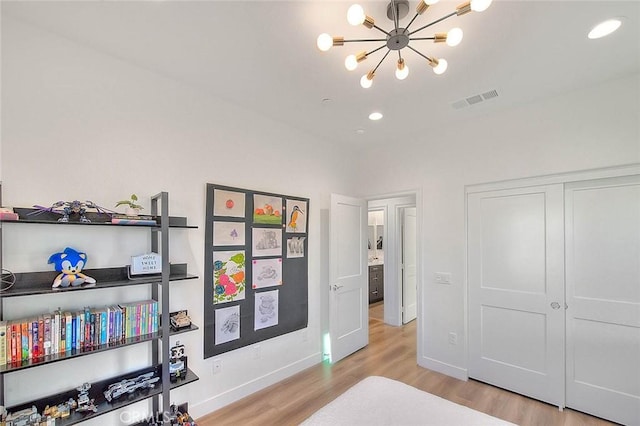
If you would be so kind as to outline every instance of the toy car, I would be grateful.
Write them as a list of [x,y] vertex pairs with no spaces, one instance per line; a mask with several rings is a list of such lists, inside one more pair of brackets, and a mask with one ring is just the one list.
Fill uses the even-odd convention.
[[156,382],[160,381],[159,377],[153,377],[155,372],[149,372],[130,379],[125,379],[117,383],[109,385],[107,390],[104,391],[105,398],[110,402],[114,399],[118,398],[125,394],[130,394],[139,389],[149,388],[153,388]]

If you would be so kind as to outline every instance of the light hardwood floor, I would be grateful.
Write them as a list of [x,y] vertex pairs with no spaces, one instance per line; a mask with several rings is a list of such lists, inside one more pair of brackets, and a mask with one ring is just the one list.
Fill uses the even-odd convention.
[[382,376],[397,380],[452,401],[523,426],[595,426],[612,425],[612,423],[568,409],[561,412],[556,407],[473,380],[463,381],[417,366],[416,361],[416,321],[402,327],[386,326],[381,319],[381,304],[372,305],[372,315],[370,319],[370,342],[368,346],[334,365],[323,363],[308,369],[270,387],[196,420],[199,426],[245,425],[296,425],[365,377],[372,375]]

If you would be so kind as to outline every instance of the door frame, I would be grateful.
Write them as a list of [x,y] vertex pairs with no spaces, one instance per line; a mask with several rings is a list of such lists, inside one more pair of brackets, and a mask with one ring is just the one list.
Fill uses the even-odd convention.
[[[413,196],[416,204],[400,205],[395,207],[408,207],[416,205],[416,230],[417,234],[416,243],[416,255],[417,315],[416,319],[417,325],[417,338],[416,342],[417,348],[417,360],[421,359],[423,355],[423,327],[421,323],[423,305],[422,301],[423,289],[423,273],[424,263],[422,255],[422,250],[423,228],[422,224],[423,206],[423,201],[422,188],[403,191],[365,196],[364,199],[368,202],[402,197]],[[397,295],[401,295],[401,281],[394,279],[399,282],[395,289],[391,290],[391,277],[388,273],[388,268],[384,268],[384,293],[386,297],[388,291],[395,291]],[[388,209],[385,208],[385,225],[383,235],[386,240],[390,230],[389,227],[393,226],[393,231],[397,236],[400,231],[400,225],[397,216],[394,224],[389,224],[388,219]],[[397,311],[399,314],[399,318],[393,318],[398,321],[390,324],[392,325],[402,326],[402,317],[401,312],[402,298],[399,297],[397,303]],[[394,254],[395,260],[399,265],[399,257],[401,248],[397,247]],[[373,207],[368,209],[370,211],[381,210],[382,208]],[[385,323],[388,323],[386,312],[385,314]],[[387,256],[385,253],[385,263]]]

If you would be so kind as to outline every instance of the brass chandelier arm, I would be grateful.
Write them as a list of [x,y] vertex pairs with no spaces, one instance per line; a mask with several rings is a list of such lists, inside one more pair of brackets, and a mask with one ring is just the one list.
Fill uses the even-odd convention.
[[423,54],[417,50],[410,46],[406,46],[410,49],[419,55],[426,59],[430,62],[432,61],[432,58],[430,58],[427,56]]
[[366,53],[366,56],[368,56],[384,48],[385,46],[386,48],[386,44],[383,45],[371,51]]
[[410,38],[410,41],[414,41],[429,40],[434,40],[437,38],[433,36],[429,37],[426,37]]
[[429,27],[445,20],[449,18],[458,14],[457,12],[453,12],[441,18],[421,27],[416,30],[408,34],[412,35]]
[[375,73],[383,61],[384,61],[391,51],[390,49],[389,49],[375,67],[370,73]]
[[386,39],[352,39],[348,40],[342,40],[343,43],[354,42],[386,42]]
[[406,25],[405,29],[408,31],[409,28],[417,18],[420,14],[416,13],[409,23]]
[[389,36],[389,32],[388,32],[385,30],[381,28],[374,24],[373,27],[374,28],[380,31],[386,35]]

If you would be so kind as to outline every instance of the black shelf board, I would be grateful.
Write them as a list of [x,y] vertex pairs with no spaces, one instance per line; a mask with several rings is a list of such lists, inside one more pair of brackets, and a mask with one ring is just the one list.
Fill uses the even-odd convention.
[[176,335],[189,332],[194,331],[199,329],[199,327],[193,324],[192,324],[188,327],[186,327],[182,329],[176,330],[172,330],[170,331],[170,335]]
[[129,338],[120,343],[114,344],[100,345],[90,350],[82,351],[74,350],[47,356],[33,360],[29,360],[18,363],[11,363],[0,366],[0,374],[4,374],[22,370],[28,368],[35,367],[88,355],[115,349],[149,341],[152,341],[161,338],[161,333],[152,333],[145,335]]
[[[61,214],[50,212],[43,212],[39,214],[35,214],[38,210],[34,208],[14,208],[14,212],[18,214],[19,220],[0,220],[3,223],[60,225],[64,226],[68,225],[72,226],[76,225],[83,226],[106,226],[126,228],[130,227],[147,228],[161,228],[161,217],[157,216],[155,218],[158,223],[154,225],[132,224],[115,224],[111,223],[111,215],[106,213],[102,214],[95,212],[87,212],[86,216],[91,222],[87,223],[79,221],[77,217],[72,217],[69,222],[57,222]],[[197,229],[198,227],[194,225],[187,225],[187,217],[169,216],[169,228]]]
[[[55,271],[39,272],[15,273],[16,281],[12,288],[0,293],[0,298],[11,297],[50,294],[59,294],[65,292],[81,291],[88,290],[146,284],[160,283],[162,278],[158,275],[150,276],[141,276],[140,278],[128,279],[127,272],[128,267],[117,267],[115,268],[85,269],[83,273],[96,279],[97,283],[93,286],[81,287],[52,288],[51,285],[55,278],[59,273]],[[187,264],[170,264],[170,272],[169,281],[175,281],[196,279],[199,277],[187,273]]]
[[[0,365],[0,374],[6,374],[30,368],[84,356],[128,346],[159,339],[163,336],[161,332],[156,332],[145,335],[129,338],[119,343],[100,345],[89,350],[83,351],[74,350],[25,361],[18,363],[11,363]],[[192,324],[189,328],[185,328],[177,331],[170,330],[170,335],[174,335],[194,331],[199,329],[196,325]]]
[[[154,371],[156,377],[161,377],[161,364],[143,369],[112,378],[93,383],[89,392],[89,397],[95,399],[95,404],[98,410],[96,413],[90,412],[82,413],[72,412],[71,415],[63,419],[56,419],[55,426],[67,426],[77,424],[85,421],[149,398],[162,393],[162,379],[155,384],[154,388],[148,389],[141,389],[131,394],[127,394],[110,402],[106,401],[103,392],[110,384],[115,383],[127,378],[134,378],[139,375]],[[25,403],[8,409],[9,413],[33,406],[37,408],[39,413],[42,413],[46,405],[55,405],[60,404],[66,401],[70,398],[76,399],[78,395],[76,388],[68,391],[37,400]],[[170,383],[170,390],[199,380],[198,376],[189,369],[185,379],[179,380],[175,383]]]

